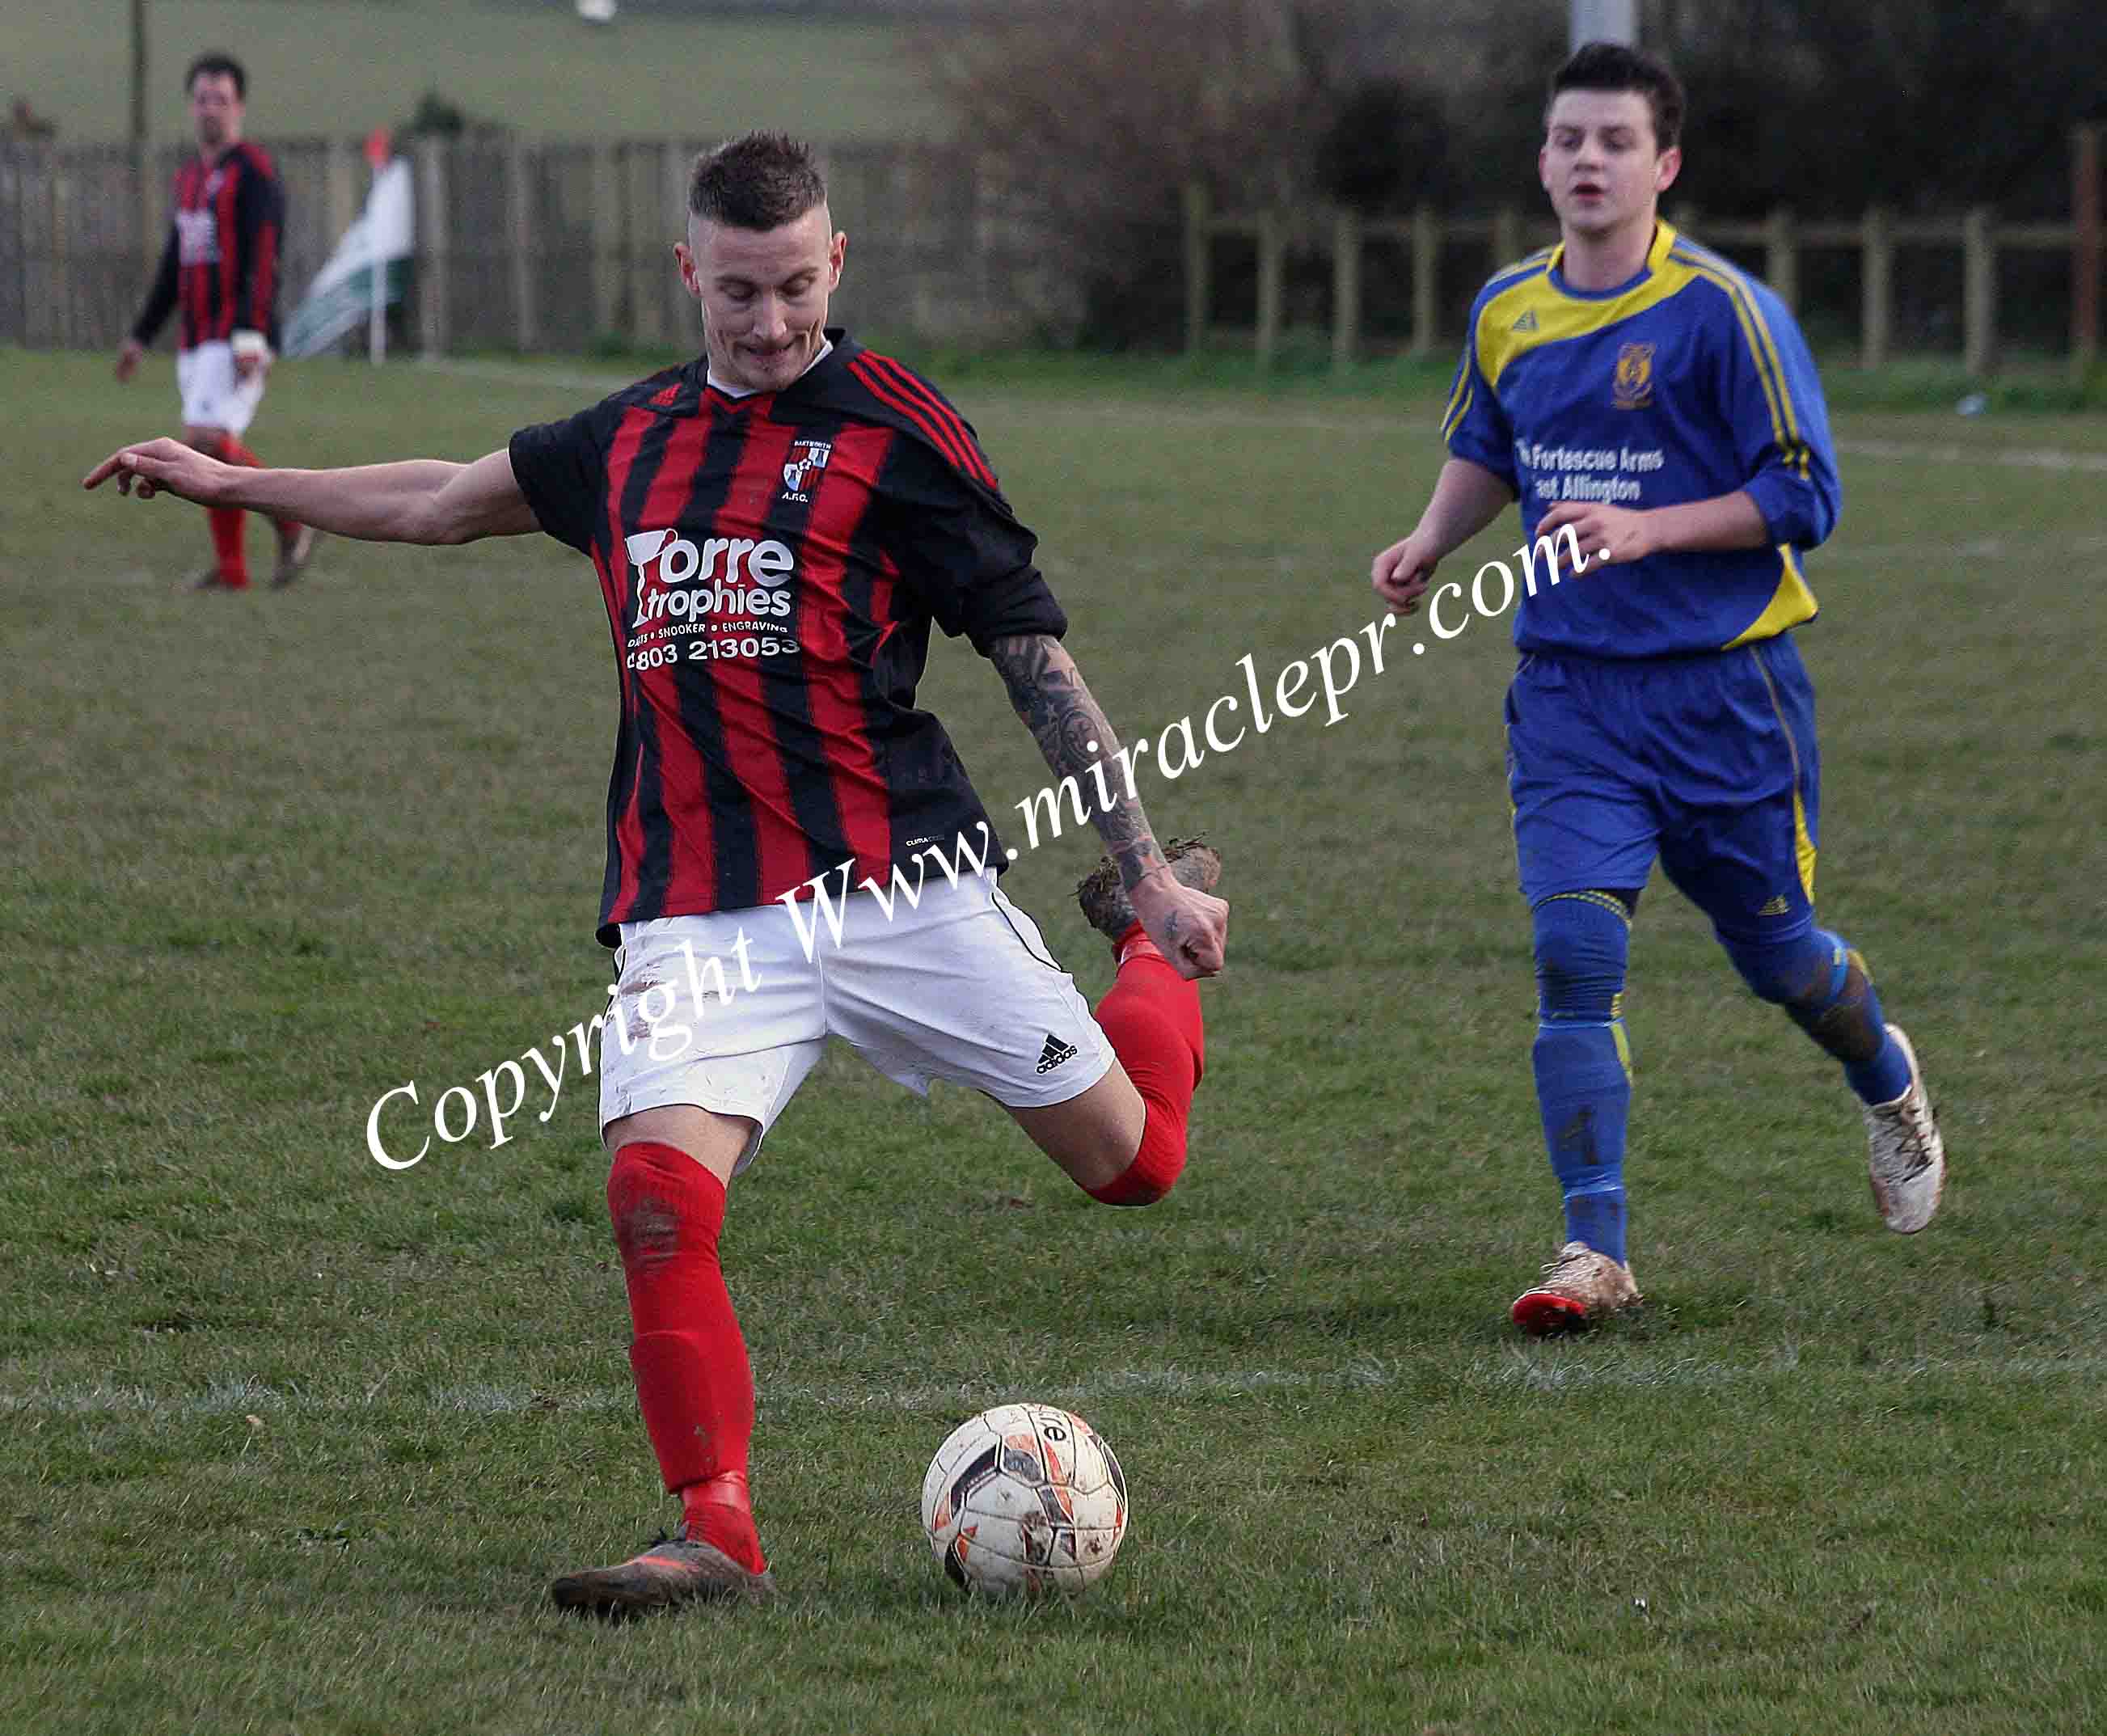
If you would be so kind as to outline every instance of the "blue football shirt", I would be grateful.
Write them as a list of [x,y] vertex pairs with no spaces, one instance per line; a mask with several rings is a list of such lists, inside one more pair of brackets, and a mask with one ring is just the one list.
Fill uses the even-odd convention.
[[1512,636],[1520,650],[1627,659],[1723,650],[1779,635],[1817,613],[1798,554],[1823,542],[1836,520],[1841,497],[1826,412],[1812,359],[1794,318],[1770,290],[1660,223],[1643,269],[1628,282],[1602,292],[1572,289],[1560,271],[1562,247],[1546,250],[1495,275],[1479,293],[1442,428],[1450,452],[1497,474],[1518,494],[1526,537],[1554,503],[1582,499],[1645,510],[1747,490],[1763,515],[1771,546],[1743,551],[1667,552],[1575,575],[1562,562],[1553,585],[1545,562],[1534,562],[1516,612]]

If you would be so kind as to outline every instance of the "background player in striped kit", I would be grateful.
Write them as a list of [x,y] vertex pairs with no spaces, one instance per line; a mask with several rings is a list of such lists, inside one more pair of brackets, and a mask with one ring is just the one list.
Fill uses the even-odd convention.
[[[261,462],[241,440],[259,405],[278,337],[276,309],[279,246],[284,218],[284,193],[267,152],[245,139],[246,72],[233,57],[213,52],[192,62],[184,80],[199,149],[175,177],[168,236],[154,284],[115,365],[119,380],[128,380],[170,312],[180,310],[177,365],[186,442],[230,463],[254,465]],[[209,514],[215,560],[195,582],[199,590],[244,589],[249,585],[244,545],[245,515],[238,507],[218,506]],[[312,530],[290,519],[279,519],[274,584],[283,587],[298,576],[312,550]]]
[[1512,1306],[1516,1324],[1534,1333],[1582,1324],[1638,1299],[1627,1258],[1623,1164],[1632,1077],[1621,1008],[1632,920],[1654,861],[1703,910],[1742,978],[1838,1059],[1865,1110],[1872,1194],[1889,1228],[1913,1233],[1936,1211],[1944,1173],[1943,1145],[1907,1038],[1887,1023],[1862,957],[1816,923],[1813,900],[1820,791],[1811,687],[1789,631],[1816,613],[1798,554],[1827,537],[1841,499],[1818,381],[1792,316],[1771,292],[1658,221],[1657,201],[1680,168],[1681,87],[1660,62],[1620,45],[1588,44],[1553,75],[1539,172],[1561,223],[1561,244],[1496,274],[1478,296],[1443,429],[1451,453],[1417,529],[1375,558],[1374,588],[1399,613],[1413,610],[1440,561],[1519,497],[1529,533],[1546,539],[1566,527],[1588,564],[1559,578],[1555,552],[1525,587],[1513,632],[1521,657],[1507,702],[1509,778],[1521,888],[1531,909],[1540,1005],[1533,1060],[1545,1141],[1565,1198],[1566,1237],[1557,1256]]
[[[779,135],[751,134],[698,160],[677,264],[705,313],[704,353],[466,465],[429,460],[315,473],[240,470],[163,439],[114,453],[86,480],[282,512],[356,538],[434,543],[544,530],[592,558],[620,663],[622,715],[609,792],[601,939],[622,946],[603,1049],[601,1124],[613,1162],[607,1189],[636,1329],[630,1360],[667,1488],[683,1500],[681,1534],[627,1562],[558,1579],[551,1591],[563,1606],[610,1612],[771,1589],[748,1498],[753,1379],[718,1258],[727,1191],[833,1033],[910,1087],[943,1077],[991,1095],[1076,1182],[1106,1204],[1147,1205],[1166,1194],[1185,1163],[1187,1113],[1205,1060],[1197,978],[1221,969],[1228,923],[1211,850],[1157,843],[1127,776],[1121,744],[1060,640],[1067,625],[972,430],[928,381],[824,324],[847,251],[810,150]],[[994,880],[1008,858],[941,724],[913,704],[932,625],[966,637],[995,665],[1054,774],[1086,791],[1108,857],[1079,890],[1086,914],[1113,944],[1116,978],[1094,1015]],[[691,1023],[664,1051],[684,971],[725,965],[740,992],[717,1006],[694,989]],[[847,906],[838,935],[808,911],[822,889]]]

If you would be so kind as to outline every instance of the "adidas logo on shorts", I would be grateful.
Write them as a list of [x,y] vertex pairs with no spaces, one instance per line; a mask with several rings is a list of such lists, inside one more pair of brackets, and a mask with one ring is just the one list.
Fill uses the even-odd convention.
[[1049,1073],[1075,1057],[1080,1051],[1076,1046],[1064,1043],[1050,1033],[1046,1036],[1044,1049],[1036,1069],[1041,1075]]

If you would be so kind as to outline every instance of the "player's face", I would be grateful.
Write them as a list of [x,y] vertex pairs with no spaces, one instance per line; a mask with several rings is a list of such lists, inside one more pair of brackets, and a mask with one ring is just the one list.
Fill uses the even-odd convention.
[[726,383],[752,390],[775,390],[791,384],[803,372],[823,345],[829,297],[840,279],[846,249],[846,236],[833,232],[828,208],[822,205],[776,229],[758,232],[691,219],[687,242],[676,245],[684,284],[702,305],[705,322],[705,346],[711,367]]
[[190,106],[198,144],[206,151],[215,150],[239,141],[245,105],[236,93],[234,79],[227,74],[200,73],[193,79],[190,92]]
[[1569,232],[1586,236],[1606,235],[1629,225],[1652,223],[1657,196],[1672,183],[1681,163],[1679,150],[1658,151],[1649,104],[1642,92],[1568,90],[1557,95],[1548,115],[1545,143],[1539,153],[1539,176],[1562,227]]

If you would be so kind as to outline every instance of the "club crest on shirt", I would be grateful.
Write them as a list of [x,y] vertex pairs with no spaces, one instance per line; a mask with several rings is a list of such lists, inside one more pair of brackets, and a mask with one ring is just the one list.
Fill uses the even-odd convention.
[[1613,406],[1624,410],[1646,407],[1651,403],[1654,344],[1628,343],[1619,347],[1613,381]]
[[795,501],[808,501],[810,497],[806,491],[808,475],[812,472],[826,469],[831,453],[831,442],[802,438],[792,443],[791,460],[782,466],[785,499]]

